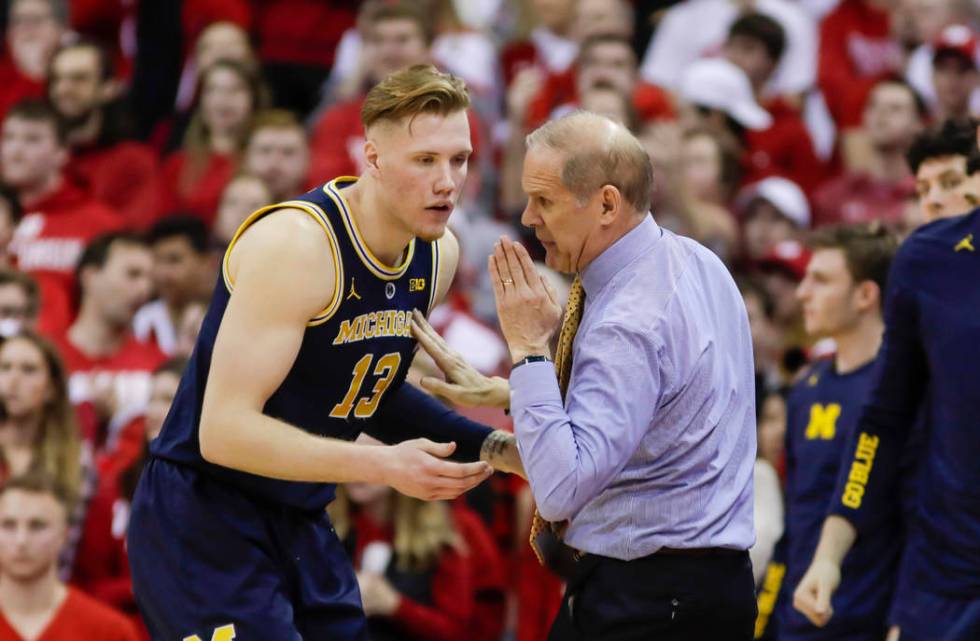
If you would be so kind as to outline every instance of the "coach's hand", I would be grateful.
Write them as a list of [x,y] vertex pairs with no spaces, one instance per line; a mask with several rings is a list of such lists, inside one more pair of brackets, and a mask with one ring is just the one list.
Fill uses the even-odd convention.
[[508,344],[513,362],[517,362],[529,355],[550,355],[550,339],[557,329],[562,310],[557,298],[557,294],[548,282],[541,277],[524,247],[503,236],[496,244],[494,252],[489,258],[489,271],[495,295],[498,317],[502,332]]
[[499,377],[486,377],[464,360],[462,356],[450,347],[440,335],[434,330],[420,311],[414,309],[412,317],[412,332],[419,343],[445,375],[445,380],[430,376],[421,377],[420,385],[432,394],[443,398],[455,405],[467,407],[495,407],[503,409],[509,407],[509,385],[506,379]]
[[793,598],[793,606],[802,613],[816,626],[823,627],[829,621],[833,614],[831,603],[831,597],[840,584],[841,576],[839,565],[832,561],[815,558],[796,589]]
[[425,438],[406,441],[396,445],[379,449],[385,458],[382,462],[382,482],[389,485],[403,494],[424,500],[452,499],[471,489],[485,480],[493,473],[493,468],[485,462],[459,463],[443,460],[455,451],[456,443],[436,443]]

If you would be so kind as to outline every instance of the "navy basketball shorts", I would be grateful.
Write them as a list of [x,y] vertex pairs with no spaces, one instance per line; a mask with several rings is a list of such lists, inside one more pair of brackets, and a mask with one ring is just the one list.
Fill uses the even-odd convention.
[[146,466],[133,502],[127,545],[136,600],[154,641],[298,641],[305,640],[362,641],[368,637],[357,581],[349,561],[324,512],[305,512],[257,500],[196,470],[154,458]]

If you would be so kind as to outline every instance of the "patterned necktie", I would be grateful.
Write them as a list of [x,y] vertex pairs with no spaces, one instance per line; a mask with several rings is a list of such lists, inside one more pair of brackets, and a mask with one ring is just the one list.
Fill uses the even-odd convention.
[[[584,308],[585,293],[580,279],[577,275],[572,284],[564,312],[564,316],[560,331],[554,362],[563,401],[567,391],[571,373],[572,363],[572,349],[574,338],[579,326]],[[541,564],[545,564],[544,557],[536,539],[545,529],[550,527],[557,532],[563,533],[565,524],[552,524],[542,518],[535,506],[534,508],[529,539],[532,548]]]

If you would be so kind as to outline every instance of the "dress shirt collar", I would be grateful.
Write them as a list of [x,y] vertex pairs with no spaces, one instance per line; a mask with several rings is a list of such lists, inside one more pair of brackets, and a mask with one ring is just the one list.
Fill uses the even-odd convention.
[[587,297],[592,297],[597,293],[619,272],[641,255],[650,251],[663,234],[662,230],[649,213],[644,218],[642,222],[616,241],[592,261],[580,274],[583,286]]

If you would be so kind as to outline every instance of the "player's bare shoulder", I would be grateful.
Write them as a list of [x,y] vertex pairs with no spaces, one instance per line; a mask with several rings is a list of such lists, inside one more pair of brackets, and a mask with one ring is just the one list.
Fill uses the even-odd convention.
[[444,234],[438,241],[439,262],[437,278],[437,289],[435,299],[437,305],[444,300],[455,276],[459,260],[460,248],[459,242],[453,232],[447,228]]
[[335,288],[336,256],[321,223],[313,216],[300,209],[287,207],[267,214],[243,230],[230,247],[224,266],[227,284],[234,294],[236,284],[246,277],[260,283],[268,290],[269,302],[286,298],[303,309],[309,309],[311,318],[333,298]]

